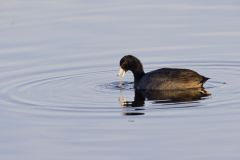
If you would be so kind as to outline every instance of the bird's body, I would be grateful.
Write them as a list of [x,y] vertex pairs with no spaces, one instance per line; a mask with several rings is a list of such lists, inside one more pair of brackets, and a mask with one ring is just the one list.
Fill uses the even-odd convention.
[[121,70],[120,75],[129,70],[133,72],[134,78],[134,88],[138,90],[178,90],[185,89],[202,88],[204,83],[210,78],[208,78],[203,76],[192,70],[188,69],[168,68],[164,68],[156,70],[146,73],[143,71],[143,67],[140,61],[135,57],[131,55],[127,55],[122,58],[120,62],[120,66]]
[[203,83],[207,80],[207,78],[198,74],[197,72],[187,69],[167,68],[164,68],[146,73],[141,79],[135,82],[135,88],[137,89],[141,89],[156,90],[154,89],[163,90],[184,89],[200,88],[203,87]]

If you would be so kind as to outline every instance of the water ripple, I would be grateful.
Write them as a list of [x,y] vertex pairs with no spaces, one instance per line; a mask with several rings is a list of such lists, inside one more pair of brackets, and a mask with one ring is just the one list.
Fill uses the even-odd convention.
[[[88,71],[81,70],[81,67],[76,66],[59,70],[53,68],[48,70],[38,72],[34,74],[17,75],[14,80],[2,87],[1,95],[1,100],[5,102],[5,104],[11,105],[11,109],[14,111],[19,111],[32,112],[32,110],[50,112],[62,112],[63,115],[67,112],[72,113],[93,113],[97,114],[106,113],[118,113],[122,108],[115,104],[122,104],[118,101],[119,97],[124,97],[128,99],[134,100],[134,94],[133,83],[130,76],[129,81],[118,81],[115,70],[108,70],[113,67],[110,65],[99,67],[87,67]],[[212,78],[206,83],[205,88],[211,93],[213,98],[200,98],[201,102],[192,100],[192,101],[185,103],[170,102],[166,101],[149,99],[142,103],[144,107],[140,109],[147,112],[154,110],[156,113],[160,109],[186,108],[200,106],[215,106],[221,103],[227,104],[232,102],[237,103],[234,95],[238,95],[240,94],[236,86],[233,85],[231,81],[237,80],[238,71],[240,66],[238,62],[229,62],[225,61],[219,62],[201,62],[174,61],[170,62],[165,62],[164,65],[169,66],[176,65],[195,69]],[[145,67],[150,70],[156,68],[156,65],[153,61],[152,65],[149,64]],[[224,71],[225,77],[220,76]],[[134,108],[135,111],[140,108]]]

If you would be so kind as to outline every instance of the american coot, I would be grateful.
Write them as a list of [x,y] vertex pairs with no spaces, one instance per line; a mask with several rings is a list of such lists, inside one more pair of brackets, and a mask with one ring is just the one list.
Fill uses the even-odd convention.
[[131,55],[125,55],[120,61],[120,69],[118,74],[120,77],[124,77],[125,73],[129,70],[133,72],[134,78],[134,88],[138,90],[178,90],[185,89],[202,88],[204,83],[210,78],[208,78],[203,76],[194,71],[188,69],[168,68],[164,68],[145,73],[143,69],[143,66],[139,59]]

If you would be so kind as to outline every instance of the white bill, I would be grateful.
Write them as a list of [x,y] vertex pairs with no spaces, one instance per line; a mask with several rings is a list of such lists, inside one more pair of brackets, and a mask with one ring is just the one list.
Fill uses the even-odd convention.
[[119,77],[122,78],[124,77],[126,72],[124,71],[126,70],[124,70],[120,67],[118,74]]

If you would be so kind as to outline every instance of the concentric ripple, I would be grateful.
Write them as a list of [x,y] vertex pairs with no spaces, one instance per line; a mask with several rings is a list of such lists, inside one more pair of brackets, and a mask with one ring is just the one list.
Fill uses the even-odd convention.
[[[55,70],[51,68],[51,70],[33,70],[27,74],[19,75],[11,77],[11,81],[3,86],[2,87],[1,98],[3,102],[9,106],[8,108],[14,111],[31,112],[29,113],[42,112],[50,114],[53,113],[61,113],[63,114],[70,113],[90,115],[94,114],[103,115],[119,114],[121,111],[121,100],[126,99],[133,101],[135,96],[133,86],[132,77],[128,76],[127,81],[120,81],[116,76],[116,70],[111,68],[115,68],[114,64],[109,64],[101,67],[85,66],[87,68],[91,68],[86,71],[82,69],[84,67],[78,65],[60,70]],[[239,62],[208,62],[204,63],[200,62],[186,62],[177,61],[173,62],[165,62],[165,66],[174,66],[191,68],[211,78],[205,85],[206,90],[211,93],[211,96],[207,98],[203,98],[198,101],[193,101],[185,103],[163,103],[162,101],[146,100],[142,108],[137,108],[127,109],[127,113],[130,112],[129,115],[133,115],[133,111],[140,110],[146,112],[155,110],[154,112],[158,113],[158,109],[183,108],[198,106],[212,107],[221,104],[239,103],[239,101],[235,99],[240,93],[235,85],[238,80],[239,72]],[[146,65],[146,70],[151,70],[157,68],[156,64]]]

